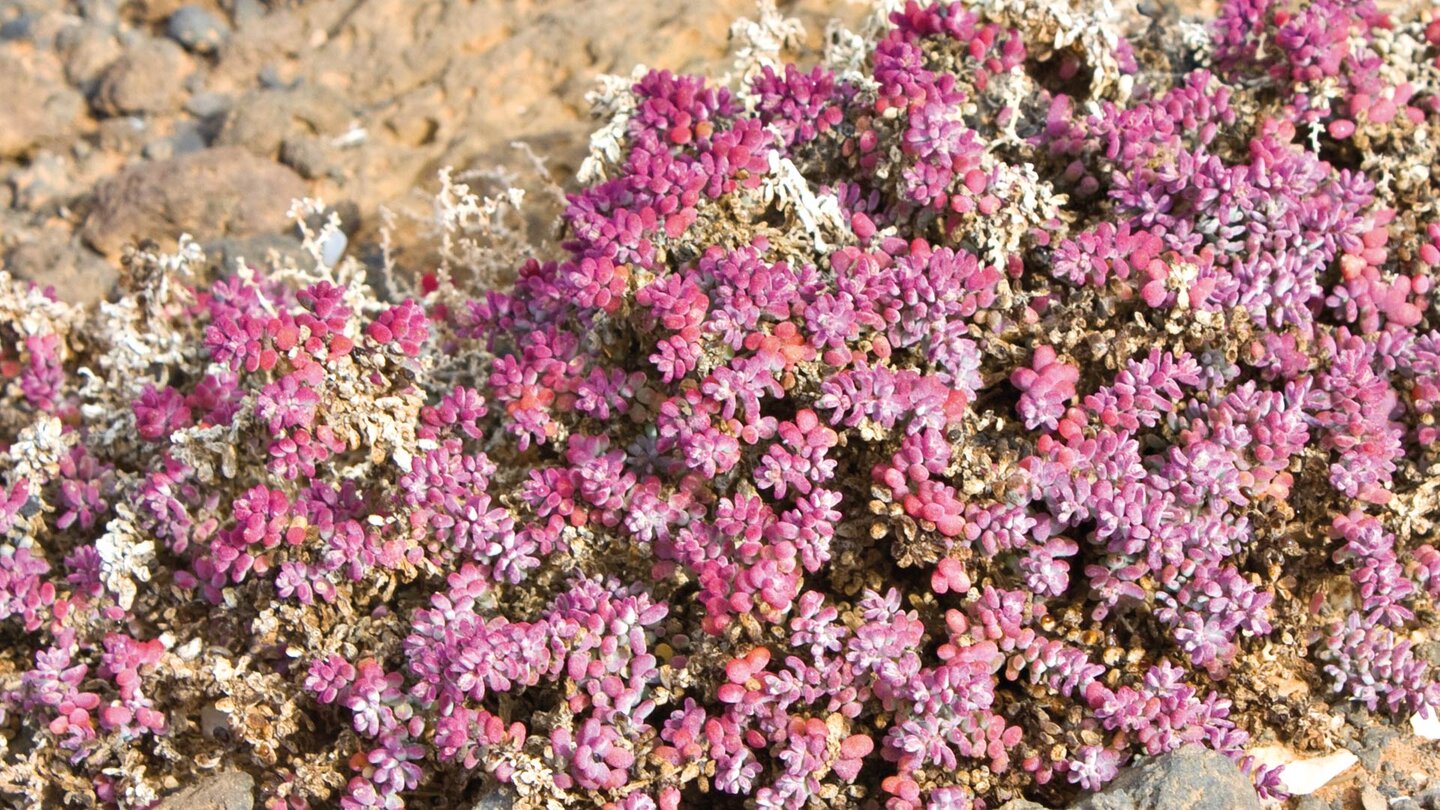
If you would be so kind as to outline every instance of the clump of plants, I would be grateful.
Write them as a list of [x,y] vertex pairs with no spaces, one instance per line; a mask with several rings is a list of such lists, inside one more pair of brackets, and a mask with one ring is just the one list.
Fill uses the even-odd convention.
[[1257,740],[1329,740],[1332,706],[1404,720],[1440,709],[1430,640],[1440,593],[1435,523],[1440,482],[1440,312],[1431,291],[1440,261],[1440,22],[1433,7],[1391,17],[1367,0],[1229,0],[1210,23],[1045,0],[898,7],[858,34],[835,31],[824,63],[801,69],[755,45],[731,87],[658,70],[608,87],[583,186],[564,208],[562,243],[520,260],[504,223],[519,195],[485,198],[445,178],[439,267],[413,267],[381,297],[358,262],[327,263],[334,224],[312,235],[309,265],[246,265],[214,283],[194,275],[198,250],[131,252],[119,300],[85,312],[5,277],[0,301],[0,795],[29,806],[144,806],[196,773],[227,766],[255,774],[268,809],[452,807],[502,782],[523,807],[987,808],[1021,795],[1054,804],[1105,785],[1127,762],[1197,742],[1232,756],[1265,795],[1280,795],[1279,774],[1246,753]]

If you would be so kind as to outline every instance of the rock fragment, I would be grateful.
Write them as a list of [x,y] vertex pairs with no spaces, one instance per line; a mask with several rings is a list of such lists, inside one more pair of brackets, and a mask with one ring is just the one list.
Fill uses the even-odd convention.
[[101,79],[92,102],[98,113],[111,116],[129,114],[160,114],[178,109],[184,98],[184,81],[186,70],[186,58],[179,46],[170,41],[146,38],[139,41],[127,49],[123,56],[107,69]]
[[88,22],[81,22],[61,30],[56,39],[57,52],[63,61],[65,74],[69,81],[83,92],[93,91],[106,69],[122,56],[123,50],[113,31],[104,25]]
[[115,283],[117,272],[112,263],[106,261],[66,233],[55,229],[36,231],[30,238],[12,248],[0,264],[17,278],[33,281],[42,286],[53,286],[64,301],[75,303],[89,303],[103,299]]
[[229,30],[224,21],[207,9],[193,5],[185,5],[176,10],[167,20],[167,35],[193,53],[209,55],[217,51],[228,38]]
[[321,135],[333,137],[345,131],[353,116],[349,103],[335,92],[316,86],[303,86],[292,89],[276,89],[253,91],[237,99],[227,115],[217,138],[217,144],[241,146],[258,155],[272,158],[278,156],[286,138]]
[[238,237],[279,232],[288,225],[287,211],[291,201],[307,193],[303,181],[292,170],[233,146],[204,150],[161,161],[134,166],[107,180],[97,190],[95,204],[81,231],[86,242],[103,253],[117,255],[127,242],[145,238],[174,238],[186,232],[200,240],[225,236]]
[[1189,745],[1127,769],[1101,792],[1076,804],[1073,810],[1260,810],[1259,800],[1248,777],[1225,755],[1197,745]]
[[4,113],[0,115],[0,159],[26,156],[35,148],[65,137],[83,112],[85,102],[78,92],[67,86],[53,56],[46,54],[14,54],[0,53],[0,98],[6,99]]

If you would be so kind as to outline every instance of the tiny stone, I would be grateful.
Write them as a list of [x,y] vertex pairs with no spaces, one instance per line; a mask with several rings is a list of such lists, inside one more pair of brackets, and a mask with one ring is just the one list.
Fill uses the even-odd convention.
[[1378,746],[1368,746],[1362,747],[1358,745],[1348,749],[1358,757],[1361,763],[1367,770],[1374,771],[1379,769],[1381,764],[1381,757],[1382,749]]
[[0,41],[7,42],[24,40],[29,39],[33,31],[33,20],[29,15],[23,13],[0,24]]
[[334,149],[328,146],[322,138],[300,136],[288,138],[281,144],[280,157],[281,162],[296,170],[305,179],[315,179],[326,177],[338,179],[344,175],[338,164],[333,158]]
[[1361,790],[1360,797],[1361,807],[1365,810],[1386,810],[1389,806],[1385,798],[1377,789],[1372,786],[1366,786]]
[[288,83],[283,80],[277,67],[272,64],[267,64],[260,69],[257,78],[262,87],[269,89],[284,89],[288,87]]
[[198,6],[188,5],[178,9],[170,16],[167,27],[167,32],[170,37],[192,52],[200,54],[210,54],[221,48],[228,36],[228,29],[225,23],[209,11]]
[[173,146],[173,155],[183,155],[202,150],[208,147],[208,141],[201,127],[193,122],[183,121],[176,124],[175,129],[169,139]]
[[66,78],[75,87],[85,92],[90,92],[108,67],[118,59],[122,51],[119,41],[107,26],[91,22],[85,22],[64,28],[56,37],[56,51],[63,61]]
[[96,135],[97,143],[102,151],[124,154],[132,154],[140,150],[152,133],[143,118],[135,116],[108,119],[100,122]]
[[107,115],[165,113],[178,107],[182,97],[186,58],[180,48],[167,40],[144,40],[129,48],[125,54],[104,73],[92,103],[98,112]]
[[339,263],[345,252],[348,243],[348,239],[343,231],[336,230],[327,237],[322,244],[322,261],[327,265],[332,267]]
[[162,138],[146,144],[142,151],[142,155],[149,160],[164,160],[174,156],[174,146],[172,142],[169,138]]
[[1373,747],[1382,747],[1397,738],[1397,733],[1392,729],[1384,726],[1374,725],[1370,725],[1363,733],[1363,738],[1366,744]]
[[225,114],[231,107],[234,101],[228,94],[204,91],[192,95],[187,101],[185,107],[186,111],[199,118],[209,118]]

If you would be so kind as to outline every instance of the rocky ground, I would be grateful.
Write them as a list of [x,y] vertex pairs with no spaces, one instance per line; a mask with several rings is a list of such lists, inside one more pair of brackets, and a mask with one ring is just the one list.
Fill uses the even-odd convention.
[[[114,277],[114,261],[128,241],[192,234],[218,258],[299,246],[285,234],[287,202],[298,195],[317,196],[343,212],[360,245],[373,244],[382,207],[401,212],[420,201],[414,190],[434,187],[437,169],[530,168],[531,161],[511,144],[527,142],[556,178],[572,176],[591,130],[584,98],[601,73],[627,73],[638,63],[678,70],[724,70],[729,24],[755,9],[751,0],[631,3],[620,0],[437,0],[324,0],[292,4],[247,0],[186,4],[170,0],[11,0],[0,4],[0,157],[0,254],[11,273],[55,285],[62,297],[83,302],[103,297]],[[817,45],[830,15],[860,17],[861,8],[804,0],[782,9],[809,22],[810,44]]]
[[[285,212],[293,197],[317,196],[341,213],[350,234],[349,249],[365,257],[377,252],[382,224],[390,223],[399,264],[423,269],[429,260],[418,224],[441,167],[452,166],[481,183],[537,174],[533,153],[564,186],[584,156],[591,127],[585,97],[602,73],[628,73],[635,64],[721,74],[728,64],[727,37],[731,21],[754,12],[753,0],[433,0],[318,0],[292,3],[242,0],[187,4],[174,0],[0,0],[0,258],[6,271],[55,287],[62,299],[91,302],[106,297],[124,246],[144,237],[165,240],[192,233],[218,265],[239,256],[300,249]],[[1306,810],[1440,808],[1435,743],[1423,748],[1397,729],[1357,731],[1351,748],[1360,761],[1317,794],[1293,802]],[[1167,767],[1192,779],[1177,795],[1208,797],[1222,804],[1154,804],[1155,773],[1140,774],[1087,807],[1231,807],[1203,782],[1215,776],[1193,757],[1176,757]],[[826,20],[835,15],[854,23],[866,9],[853,3],[795,0],[780,10],[807,23],[807,48],[820,47]],[[247,779],[225,779],[169,800],[174,807],[249,808]]]

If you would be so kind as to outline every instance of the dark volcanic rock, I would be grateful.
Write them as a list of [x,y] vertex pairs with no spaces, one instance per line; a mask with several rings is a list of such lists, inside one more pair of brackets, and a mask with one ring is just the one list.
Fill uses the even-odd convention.
[[1101,792],[1078,803],[1073,810],[1259,810],[1260,804],[1250,781],[1233,762],[1222,754],[1197,745],[1190,745],[1125,770],[1119,777]]

